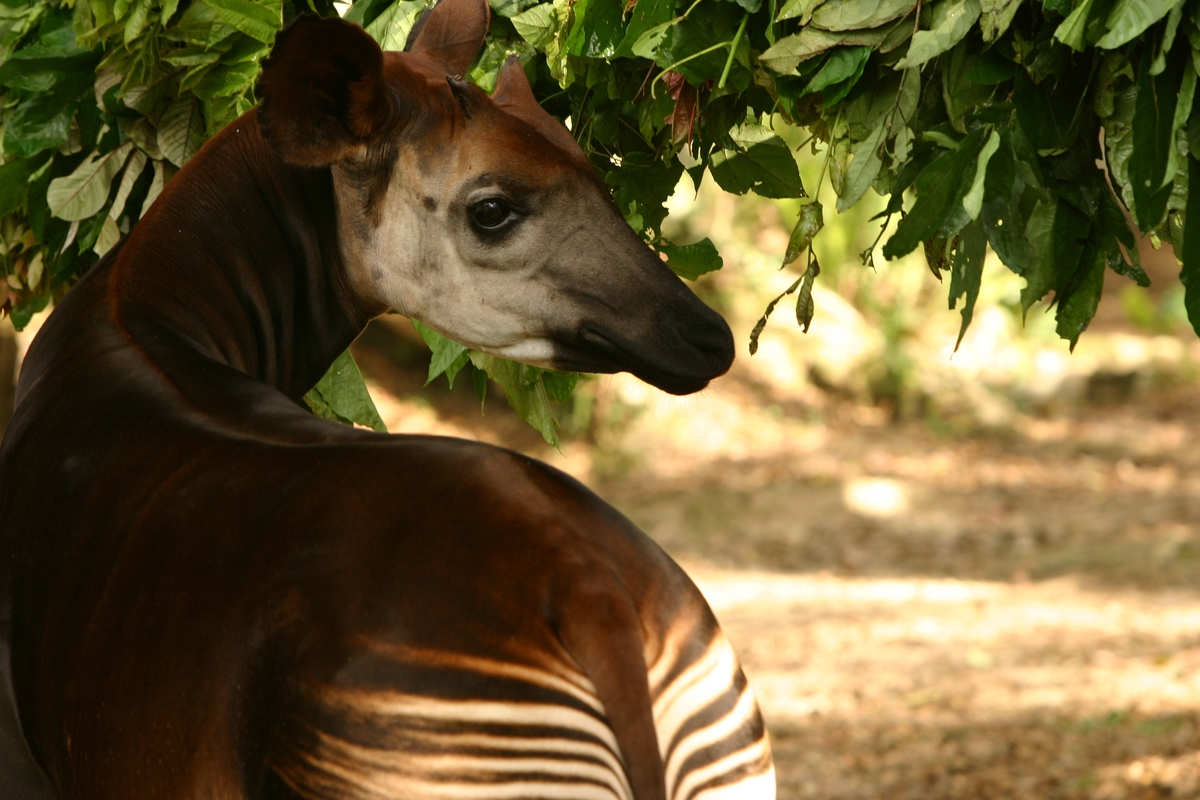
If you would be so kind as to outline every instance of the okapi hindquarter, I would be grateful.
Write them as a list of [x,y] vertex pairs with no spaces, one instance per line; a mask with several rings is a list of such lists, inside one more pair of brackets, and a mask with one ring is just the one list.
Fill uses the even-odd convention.
[[302,17],[281,33],[262,76],[262,105],[218,134],[179,172],[141,222],[59,304],[28,351],[0,464],[0,796],[19,800],[560,798],[642,800],[774,797],[767,733],[738,663],[693,583],[645,535],[582,485],[544,464],[498,448],[449,438],[379,434],[314,418],[298,402],[374,315],[393,307],[478,350],[560,369],[629,371],[670,392],[693,392],[727,369],[733,356],[730,332],[631,232],[567,131],[537,106],[518,61],[505,65],[493,97],[460,80],[484,39],[489,13],[482,0],[444,0],[429,15],[405,53],[385,53],[349,22]]

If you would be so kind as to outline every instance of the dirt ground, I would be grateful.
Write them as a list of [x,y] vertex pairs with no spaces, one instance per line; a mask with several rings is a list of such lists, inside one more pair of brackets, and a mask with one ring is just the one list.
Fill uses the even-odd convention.
[[732,457],[701,457],[663,477],[643,469],[597,477],[586,468],[586,443],[567,443],[560,455],[547,448],[495,401],[483,421],[467,393],[433,389],[401,401],[421,384],[421,375],[388,366],[384,353],[407,345],[368,336],[357,351],[391,426],[477,437],[529,451],[581,476],[641,526],[691,572],[737,647],[772,730],[781,798],[1200,798],[1200,386],[1180,386],[1105,403],[1103,396],[1055,418],[1024,417],[1002,430],[956,436],[938,435],[928,422],[891,423],[880,414],[845,403],[828,405],[791,445]]

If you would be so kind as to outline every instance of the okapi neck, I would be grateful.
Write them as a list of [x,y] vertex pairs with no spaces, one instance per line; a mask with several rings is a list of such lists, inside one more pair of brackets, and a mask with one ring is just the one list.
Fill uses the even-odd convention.
[[347,287],[337,235],[336,208],[330,168],[300,168],[283,162],[263,137],[253,110],[230,125],[198,152],[167,186],[153,207],[131,233],[116,261],[109,295],[116,323],[172,383],[188,382],[196,356],[229,366],[277,389],[296,401],[304,395],[365,326],[370,315],[358,305]]

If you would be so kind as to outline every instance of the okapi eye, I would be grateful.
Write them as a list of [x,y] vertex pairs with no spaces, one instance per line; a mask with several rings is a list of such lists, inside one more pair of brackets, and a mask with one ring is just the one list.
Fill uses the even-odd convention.
[[505,199],[498,197],[491,197],[478,201],[470,206],[469,213],[472,221],[477,227],[487,230],[493,230],[504,224],[511,216],[511,207]]

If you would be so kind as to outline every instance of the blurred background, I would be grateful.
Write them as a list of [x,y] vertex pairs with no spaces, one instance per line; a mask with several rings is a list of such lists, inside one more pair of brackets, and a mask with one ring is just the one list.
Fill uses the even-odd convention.
[[[823,270],[814,287],[816,314],[808,335],[797,327],[793,297],[780,302],[751,357],[748,336],[767,304],[799,276],[778,266],[799,210],[795,202],[732,197],[705,183],[697,190],[683,177],[664,233],[676,244],[711,237],[726,263],[693,287],[731,322],[740,349],[733,370],[697,396],[671,398],[625,375],[585,380],[561,413],[562,450],[553,450],[506,406],[494,385],[482,415],[468,379],[423,387],[430,354],[405,318],[392,316],[374,322],[353,348],[388,430],[465,436],[528,452],[579,478],[633,519],[688,569],[705,593],[743,660],[773,733],[781,798],[1200,798],[1200,341],[1187,325],[1174,255],[1144,243],[1142,257],[1154,284],[1145,290],[1110,272],[1099,314],[1071,355],[1042,305],[1021,316],[1021,279],[990,260],[972,325],[955,351],[960,319],[920,254],[897,262],[862,263],[879,234],[880,198],[837,217],[829,190],[826,227],[814,244]],[[24,334],[0,330],[0,372],[17,365],[37,322]],[[807,187],[816,185],[820,159],[801,163]],[[0,385],[0,417],[7,419],[12,391]]]

